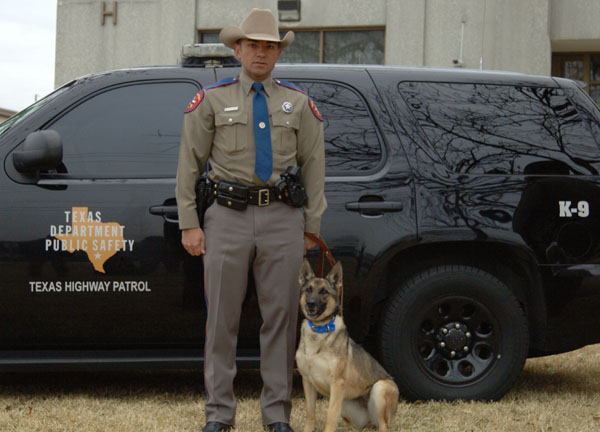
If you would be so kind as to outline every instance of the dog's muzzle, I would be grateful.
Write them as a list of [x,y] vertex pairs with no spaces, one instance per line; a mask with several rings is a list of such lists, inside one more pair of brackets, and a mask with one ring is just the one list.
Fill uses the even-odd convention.
[[322,313],[322,311],[318,302],[314,302],[308,301],[305,304],[305,310],[308,317],[312,317],[312,318],[316,317]]

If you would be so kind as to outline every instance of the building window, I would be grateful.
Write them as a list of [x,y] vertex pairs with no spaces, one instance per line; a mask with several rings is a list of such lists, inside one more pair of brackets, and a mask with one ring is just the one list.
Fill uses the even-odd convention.
[[287,63],[317,63],[322,62],[320,53],[321,39],[321,32],[317,31],[305,31],[299,32],[295,31],[295,39],[293,43],[283,50],[282,54],[279,61]]
[[[349,64],[384,64],[385,33],[384,29],[369,29],[367,30],[334,30],[294,31],[296,37],[294,43],[284,50],[280,59],[281,62],[292,63],[326,63]],[[285,34],[286,30],[281,33]]]
[[586,83],[586,90],[597,103],[600,104],[600,53],[586,53],[558,54],[554,53],[552,59],[552,75],[555,76],[568,78],[582,81]]
[[200,32],[199,35],[199,39],[200,43],[221,43],[219,39],[219,36],[220,32]]
[[[384,64],[385,33],[384,29],[369,29],[365,30],[295,30],[295,41],[284,50],[280,58],[280,62],[289,63],[326,63],[349,64]],[[219,43],[219,32],[199,32],[199,42],[204,43]],[[282,30],[282,38],[288,30]]]

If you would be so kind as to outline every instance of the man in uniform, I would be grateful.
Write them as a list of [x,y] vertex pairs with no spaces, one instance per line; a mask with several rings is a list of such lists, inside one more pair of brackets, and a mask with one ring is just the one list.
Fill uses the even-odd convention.
[[[248,270],[252,266],[263,324],[260,331],[262,391],[261,406],[263,424],[271,431],[281,432],[290,431],[291,394],[299,293],[298,275],[303,253],[314,245],[303,233],[319,233],[321,216],[326,207],[324,195],[324,148],[322,119],[312,100],[304,93],[289,83],[273,79],[270,74],[283,49],[293,41],[294,35],[290,31],[281,40],[274,15],[268,10],[253,9],[240,25],[227,27],[221,31],[220,40],[235,51],[242,64],[241,76],[223,80],[200,91],[186,109],[182,133],[176,191],[183,247],[193,256],[204,255],[205,293],[208,308],[205,347],[206,425],[202,432],[227,431],[234,425],[236,405],[233,389],[237,337],[242,303],[245,296]],[[217,185],[232,184],[230,191],[247,188],[247,205],[225,197],[209,207],[205,215],[204,230],[199,227],[195,199],[195,185],[208,161],[210,165],[209,178]],[[289,166],[300,166],[307,197],[304,210],[284,203],[274,184]]]

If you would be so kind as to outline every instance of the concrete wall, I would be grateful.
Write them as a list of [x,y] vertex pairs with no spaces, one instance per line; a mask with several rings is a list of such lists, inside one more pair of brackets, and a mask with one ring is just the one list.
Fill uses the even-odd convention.
[[[454,67],[454,60],[459,60],[462,24],[464,18],[463,67],[480,68],[482,57],[484,68],[540,74],[550,74],[549,0],[381,0],[368,2],[353,0],[301,0],[301,22],[281,24],[287,28],[301,28],[385,27],[386,35],[385,64],[415,66]],[[277,0],[256,0],[250,3],[233,0],[219,0],[217,9],[213,0],[198,1],[196,24],[199,30],[219,30],[225,26],[239,23],[252,7],[266,8],[277,11]]]
[[553,51],[600,51],[600,0],[552,0],[551,5],[551,33],[552,47]]
[[482,44],[483,39],[486,35],[483,30],[483,23],[486,4],[491,0],[427,0],[425,10],[424,65],[436,67],[452,67],[454,59],[459,59],[462,23],[464,19],[464,30],[463,55],[464,67],[471,68],[479,68],[483,45]]
[[[386,2],[403,3],[396,0],[372,0],[368,1],[348,0],[301,0],[301,20],[297,22],[285,22],[280,25],[289,28],[300,28],[370,27],[374,26],[383,27],[386,22]],[[277,14],[277,0],[198,0],[196,23],[198,30],[218,30],[229,25],[238,25],[245,16],[254,8],[270,9]]]
[[2,123],[16,113],[15,111],[2,108],[0,108],[0,124]]
[[421,66],[425,64],[425,16],[426,2],[422,0],[386,0],[386,20],[387,18],[385,48],[386,46],[385,60],[386,64],[416,66]]
[[[401,2],[387,0],[386,63],[406,65],[440,67],[455,67],[458,62],[465,68],[513,71],[535,74],[549,74],[551,58],[549,31],[549,0],[429,0],[405,0]],[[462,39],[462,60],[460,57]]]
[[550,15],[550,0],[497,0],[493,1],[487,0],[485,32],[484,43],[484,69],[491,69],[521,72],[531,74],[550,75],[551,71]]
[[[105,25],[101,25],[101,0],[58,0],[55,85],[58,86],[71,79],[89,73],[118,68],[157,64],[177,64],[182,44],[195,42],[195,10],[196,0],[119,0],[117,10],[117,24],[113,26],[112,17],[105,17]],[[106,10],[111,11],[113,7],[113,1],[106,1]]]
[[[463,67],[513,71],[545,75],[550,75],[552,51],[600,51],[600,0],[301,0],[301,21],[280,23],[282,27],[296,29],[385,28],[385,63],[391,65],[452,67],[460,55],[461,25],[464,20]],[[277,12],[277,0],[122,0],[118,0],[118,21],[116,26],[108,16],[104,27],[100,23],[101,0],[58,0],[56,64],[56,85],[85,74],[110,69],[143,65],[175,64],[179,61],[181,46],[196,41],[197,30],[217,31],[228,25],[238,24],[252,7],[267,8]],[[112,1],[106,1],[107,9],[112,10]]]

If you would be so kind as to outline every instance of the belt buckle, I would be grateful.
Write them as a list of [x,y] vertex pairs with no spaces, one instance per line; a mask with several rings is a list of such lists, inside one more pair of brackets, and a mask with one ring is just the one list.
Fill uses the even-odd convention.
[[258,192],[258,206],[260,207],[269,205],[270,201],[269,193],[269,189],[260,189]]

